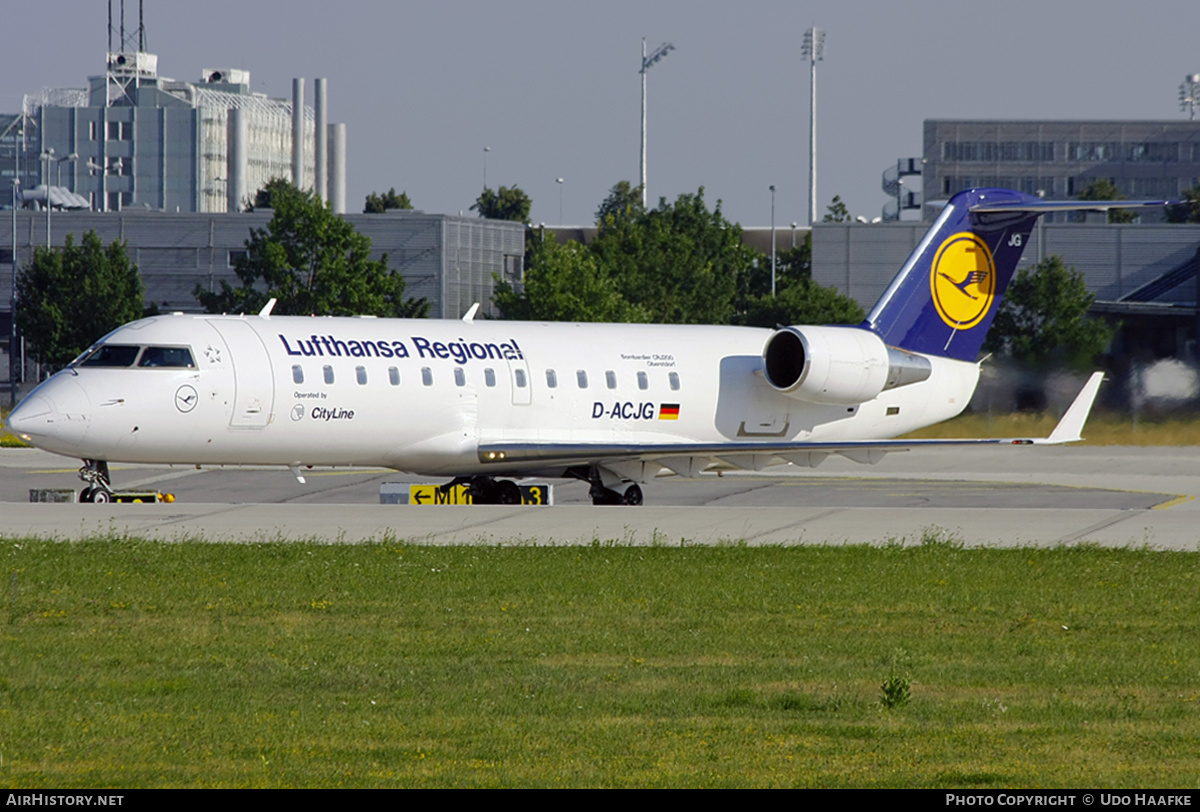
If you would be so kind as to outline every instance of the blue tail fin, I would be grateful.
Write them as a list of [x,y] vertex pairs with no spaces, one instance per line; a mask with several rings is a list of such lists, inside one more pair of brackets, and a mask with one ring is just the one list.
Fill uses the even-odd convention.
[[880,335],[887,344],[906,350],[974,362],[1037,219],[1043,200],[1006,189],[973,189],[954,195],[862,325]]

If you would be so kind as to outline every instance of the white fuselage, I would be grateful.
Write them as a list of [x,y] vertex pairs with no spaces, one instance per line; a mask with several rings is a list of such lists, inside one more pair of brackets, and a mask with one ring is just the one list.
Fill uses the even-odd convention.
[[[11,415],[10,428],[50,451],[84,459],[151,463],[381,466],[428,475],[467,475],[485,470],[477,448],[493,443],[635,445],[836,442],[891,438],[954,416],[965,407],[978,381],[978,365],[933,356],[928,380],[891,389],[860,405],[817,405],[780,394],[762,378],[762,350],[772,331],[757,328],[346,318],[178,316],[149,317],[106,335],[104,344],[191,349],[192,366],[71,366],[40,385]],[[529,469],[491,465],[488,473],[523,473]]]

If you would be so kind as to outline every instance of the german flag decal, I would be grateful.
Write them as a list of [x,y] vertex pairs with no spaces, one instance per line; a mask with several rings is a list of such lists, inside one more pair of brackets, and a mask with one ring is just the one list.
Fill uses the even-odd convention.
[[677,402],[672,404],[661,404],[659,410],[659,420],[677,420],[679,416],[680,405]]

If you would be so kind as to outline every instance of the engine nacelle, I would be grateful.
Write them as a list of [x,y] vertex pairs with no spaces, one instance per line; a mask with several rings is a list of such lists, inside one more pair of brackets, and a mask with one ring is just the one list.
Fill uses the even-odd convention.
[[778,330],[768,340],[763,351],[764,372],[767,382],[779,392],[801,401],[833,405],[854,405],[873,399],[883,391],[925,380],[931,375],[932,367],[928,358],[886,346],[880,337],[868,330],[855,327],[831,327],[793,326]]

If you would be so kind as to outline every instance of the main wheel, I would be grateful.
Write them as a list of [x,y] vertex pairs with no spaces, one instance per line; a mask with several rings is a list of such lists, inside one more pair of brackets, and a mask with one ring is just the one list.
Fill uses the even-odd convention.
[[591,493],[593,505],[616,505],[622,503],[622,495],[610,489],[602,488]]
[[112,496],[110,492],[101,488],[95,488],[92,492],[90,501],[96,503],[110,503],[112,500]]
[[79,494],[79,501],[82,503],[91,503],[93,500],[93,490],[89,487],[88,487],[81,490]]
[[498,504],[511,505],[517,505],[522,504],[522,496],[520,488],[516,483],[510,480],[503,480],[497,483],[498,499]]
[[639,506],[643,504],[643,494],[640,486],[635,483],[628,486],[623,495],[622,499],[622,503],[629,506]]

